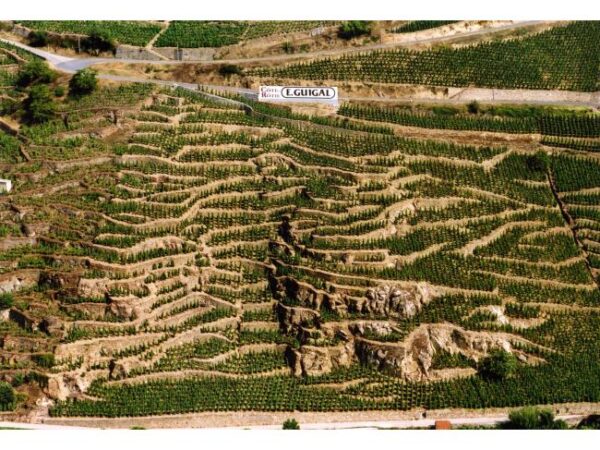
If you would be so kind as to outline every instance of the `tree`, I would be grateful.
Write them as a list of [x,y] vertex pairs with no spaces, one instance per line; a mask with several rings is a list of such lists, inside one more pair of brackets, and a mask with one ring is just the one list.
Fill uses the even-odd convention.
[[555,420],[554,415],[549,409],[539,409],[535,407],[525,407],[510,413],[508,421],[501,424],[499,428],[508,429],[535,430],[538,429],[566,429],[567,425],[563,420]]
[[243,75],[243,71],[242,70],[239,66],[232,64],[224,64],[219,67],[219,74],[223,76],[228,77],[233,74],[238,75]]
[[478,114],[480,111],[480,107],[479,103],[475,100],[474,100],[467,105],[467,109],[470,114]]
[[534,155],[527,157],[527,163],[528,169],[535,172],[546,172],[550,164],[548,155],[540,150]]
[[596,414],[593,414],[588,416],[581,420],[577,426],[577,429],[596,429],[596,430],[600,429],[600,415]]
[[355,20],[353,21],[349,21],[342,23],[338,29],[338,36],[343,39],[347,40],[364,35],[367,35],[371,33],[371,25],[369,21],[361,21]]
[[295,419],[291,418],[292,419],[287,419],[283,424],[283,430],[298,430],[300,429],[300,425],[299,424]]
[[35,85],[30,90],[28,97],[24,100],[23,105],[26,120],[30,123],[43,123],[53,118],[56,110],[56,106],[50,91],[46,85]]
[[480,362],[478,370],[479,374],[484,378],[496,381],[500,381],[510,377],[514,374],[517,368],[517,359],[513,354],[503,350],[494,350]]
[[47,84],[52,82],[56,77],[56,75],[44,61],[36,58],[26,63],[21,69],[18,74],[16,84],[21,87],[26,87],[35,84]]
[[12,405],[15,401],[15,394],[14,390],[11,385],[5,382],[0,382],[0,410],[5,410]]
[[53,367],[55,364],[55,358],[54,354],[50,353],[41,353],[43,354],[34,355],[32,358],[35,363],[42,367],[49,368]]
[[26,379],[25,375],[21,372],[15,373],[12,378],[12,382],[11,382],[13,387],[18,387],[24,384],[26,380]]
[[82,49],[87,52],[92,54],[97,55],[103,52],[115,52],[116,48],[116,43],[114,39],[107,30],[102,30],[96,29],[91,32],[89,36],[84,39],[81,43]]
[[30,45],[34,47],[42,47],[47,46],[49,42],[48,33],[44,31],[40,31],[34,30],[29,33],[27,37]]
[[6,309],[12,307],[14,301],[13,297],[11,293],[4,293],[0,294],[0,309]]
[[69,95],[75,97],[90,94],[96,89],[98,84],[96,71],[92,69],[87,68],[78,71],[75,75],[74,74],[69,82]]

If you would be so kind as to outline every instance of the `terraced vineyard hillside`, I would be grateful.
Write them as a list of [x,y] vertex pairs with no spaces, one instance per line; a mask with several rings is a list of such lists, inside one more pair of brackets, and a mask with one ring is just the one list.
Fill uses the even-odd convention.
[[[15,180],[14,192],[0,196],[0,286],[12,298],[0,324],[3,335],[0,374],[30,398],[50,397],[50,416],[133,416],[210,411],[330,411],[509,406],[600,400],[600,291],[599,165],[596,134],[549,133],[542,144],[540,134],[522,134],[519,127],[484,136],[461,130],[428,140],[426,131],[409,138],[393,114],[347,105],[338,117],[304,116],[286,109],[179,90],[124,85],[108,87],[89,97],[63,104],[57,119],[43,125],[21,126],[18,137],[29,158],[2,158],[1,175]],[[484,375],[481,362],[501,350],[517,356],[516,373],[502,380]]]
[[549,30],[525,37],[480,43],[464,46],[435,48],[423,51],[404,49],[381,50],[341,56],[316,59],[308,62],[291,64],[281,67],[255,69],[251,74],[263,77],[272,77],[295,80],[328,80],[415,84],[442,86],[471,86],[522,89],[552,89],[594,92],[599,89],[600,50],[597,45],[600,35],[600,23],[587,21],[554,27]]
[[244,41],[268,36],[288,34],[303,31],[308,31],[321,27],[332,26],[337,22],[317,21],[259,21],[255,22],[221,21],[199,23],[198,21],[172,21],[164,34],[159,37],[156,43],[156,47],[182,47],[186,48],[207,47],[218,47],[235,44]]

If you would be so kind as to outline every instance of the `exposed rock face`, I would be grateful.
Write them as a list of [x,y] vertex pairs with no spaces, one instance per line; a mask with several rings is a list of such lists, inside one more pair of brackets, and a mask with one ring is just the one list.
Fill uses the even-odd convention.
[[[428,378],[434,357],[437,353],[444,352],[452,354],[460,354],[476,361],[488,354],[491,350],[498,349],[516,353],[527,361],[526,355],[512,347],[508,336],[501,333],[489,333],[466,330],[460,327],[448,324],[428,324],[421,326],[400,343],[385,343],[358,338],[356,340],[356,352],[359,359],[362,363],[411,381],[420,381]],[[525,341],[511,336],[510,339]]]
[[114,299],[111,298],[108,308],[108,311],[112,314],[117,317],[122,318],[129,320],[134,320],[140,316],[140,311],[135,305],[135,303],[140,302],[138,298],[134,296],[128,297],[121,297]]
[[318,312],[308,308],[296,307],[289,307],[279,303],[276,310],[279,321],[280,327],[285,333],[296,332],[302,327],[307,327],[311,328],[319,325],[320,315]]
[[108,290],[108,284],[111,282],[107,279],[93,279],[83,278],[79,280],[78,291],[78,295],[82,297],[93,298],[104,297]]
[[48,384],[46,391],[49,397],[59,400],[65,400],[69,398],[75,398],[81,396],[82,393],[86,392],[92,382],[86,378],[85,374],[78,375],[72,374],[61,374],[59,375],[49,375],[48,380]]
[[127,361],[121,361],[117,362],[111,359],[109,366],[109,379],[113,380],[125,378],[132,367],[130,365]]
[[33,237],[7,237],[9,238],[0,239],[0,250],[5,251],[14,248],[26,245],[35,245],[38,241]]
[[307,307],[319,310],[324,298],[324,293],[319,291],[309,284],[298,281],[290,277],[283,277],[276,280],[273,287],[279,299],[287,297],[297,300],[301,306]]
[[79,275],[70,273],[48,272],[42,272],[40,275],[39,284],[54,289],[59,289],[74,295],[77,293],[77,289],[80,279]]
[[297,376],[304,375],[309,376],[320,375],[331,372],[335,368],[348,366],[352,363],[354,356],[354,347],[353,343],[347,343],[332,347],[321,347],[305,345],[298,349],[288,349],[288,357],[293,373]]
[[389,373],[402,375],[402,361],[405,355],[405,350],[403,346],[396,344],[373,341],[369,341],[359,338],[356,341],[356,355],[362,364]]
[[11,308],[9,312],[9,320],[16,322],[20,327],[26,330],[31,331],[37,331],[39,328],[40,320],[36,318],[31,316],[25,312],[19,310],[15,308]]
[[65,305],[63,308],[67,311],[80,313],[84,317],[90,320],[103,320],[105,317],[108,310],[108,305],[104,303],[85,302],[69,305]]
[[48,341],[42,338],[19,337],[6,335],[0,339],[0,348],[9,352],[26,352],[31,353],[42,352],[46,352],[50,351],[52,347]]
[[39,271],[21,271],[19,272],[14,272],[0,277],[0,293],[8,293],[15,292],[21,289],[32,287],[38,284],[39,275]]
[[40,330],[53,337],[61,338],[65,336],[65,330],[64,325],[60,319],[50,316],[45,318],[41,321],[39,326]]
[[360,306],[360,312],[389,317],[392,316],[404,318],[409,318],[415,315],[421,310],[423,306],[430,302],[435,293],[427,284],[421,283],[414,288],[410,289],[403,289],[389,285],[385,285],[375,288],[369,289],[366,300]]
[[393,332],[394,330],[392,326],[389,322],[383,321],[362,321],[351,324],[348,329],[355,335],[363,335],[366,333],[370,333],[375,334],[381,336],[387,335]]
[[[300,344],[299,348],[287,347],[288,359],[294,375],[318,375],[330,372],[337,367],[346,366],[357,360],[363,364],[409,381],[424,381],[432,378],[431,369],[436,355],[443,353],[460,354],[476,362],[494,349],[502,349],[515,354],[524,363],[534,358],[521,351],[514,349],[511,342],[531,343],[522,338],[504,333],[472,331],[447,323],[423,324],[398,343],[381,339],[402,331],[394,326],[395,320],[414,317],[440,293],[426,283],[407,286],[384,285],[369,289],[364,297],[352,296],[350,291],[337,292],[329,286],[324,290],[319,290],[310,285],[287,276],[271,280],[277,298],[293,298],[302,306],[292,307],[278,303],[276,310],[281,331],[295,337]],[[485,308],[495,315],[500,323],[505,318],[502,308],[493,306]],[[341,320],[324,320],[319,312],[324,310],[336,312]],[[365,315],[363,320],[342,320],[348,311]],[[343,344],[331,346],[331,340],[341,340]]]
[[499,324],[504,325],[509,323],[509,319],[505,315],[503,307],[496,305],[489,305],[488,309],[496,318],[496,322]]

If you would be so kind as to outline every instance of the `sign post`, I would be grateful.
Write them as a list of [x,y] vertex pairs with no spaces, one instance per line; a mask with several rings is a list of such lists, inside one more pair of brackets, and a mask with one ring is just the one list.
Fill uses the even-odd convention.
[[261,102],[296,102],[319,103],[324,103],[337,105],[338,101],[338,87],[308,86],[259,86],[258,100]]

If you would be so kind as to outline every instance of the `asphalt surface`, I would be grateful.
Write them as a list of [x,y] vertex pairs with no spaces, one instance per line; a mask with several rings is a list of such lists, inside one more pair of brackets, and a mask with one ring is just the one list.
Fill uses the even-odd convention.
[[[465,104],[475,100],[486,103],[495,104],[535,104],[542,105],[600,107],[600,92],[592,93],[585,93],[561,91],[471,88],[465,88],[459,95],[452,98],[421,98],[413,96],[379,97],[353,96],[343,96],[339,98],[342,102],[347,100],[388,103],[393,102],[408,102],[428,104]],[[73,73],[79,70],[96,64],[121,62],[125,63],[168,64],[195,63],[191,61],[153,61],[107,58],[73,58],[60,55],[7,39],[0,38],[0,40],[28,51],[44,59],[57,70],[67,73]],[[200,87],[231,93],[240,94],[252,99],[257,99],[257,92],[250,89],[221,85],[200,85],[175,81],[169,81],[114,75],[99,72],[98,77],[102,79],[116,81],[150,83],[166,86],[178,86],[195,91]],[[424,39],[419,42],[438,42],[459,37],[481,35],[502,30],[519,28],[536,24],[541,21],[524,21],[490,29],[483,29],[458,35]],[[339,49],[309,54],[308,58],[353,52],[360,52],[400,46],[395,44],[381,44],[349,49]],[[212,63],[261,61],[293,59],[295,55],[280,55],[276,57],[270,57],[239,60],[220,60]],[[213,64],[210,62],[195,62],[199,64]]]
[[211,61],[205,61],[154,60],[109,58],[97,58],[93,57],[81,58],[72,58],[58,55],[36,48],[30,47],[24,44],[4,39],[0,40],[25,49],[45,59],[58,69],[67,72],[75,72],[81,69],[97,64],[112,62],[118,62],[130,64],[158,64],[165,65],[198,63],[207,64],[219,64],[228,63],[232,64],[275,61],[290,61],[320,57],[333,56],[352,53],[412,46],[422,44],[441,43],[464,38],[484,35],[547,23],[553,21],[517,21],[513,23],[496,27],[492,27],[446,36],[442,36],[419,39],[401,43],[395,42],[337,49],[324,50],[302,54],[289,54],[240,59],[226,59]]
[[[435,425],[436,420],[448,420],[454,427],[466,425],[473,426],[492,426],[508,420],[508,415],[501,415],[497,416],[488,416],[441,419],[422,419],[387,421],[372,421],[338,422],[300,423],[301,430],[342,430],[365,429],[400,429],[429,428]],[[39,429],[43,430],[50,429],[75,429],[79,430],[90,429],[91,427],[72,426],[62,425],[51,425],[40,423],[34,423],[12,422],[5,421],[0,423],[0,427],[31,429]],[[259,426],[231,427],[226,427],[226,429],[241,430],[246,429],[269,430],[280,430],[282,425],[267,425]],[[586,416],[578,413],[571,415],[562,415],[556,417],[569,422],[579,421]]]

